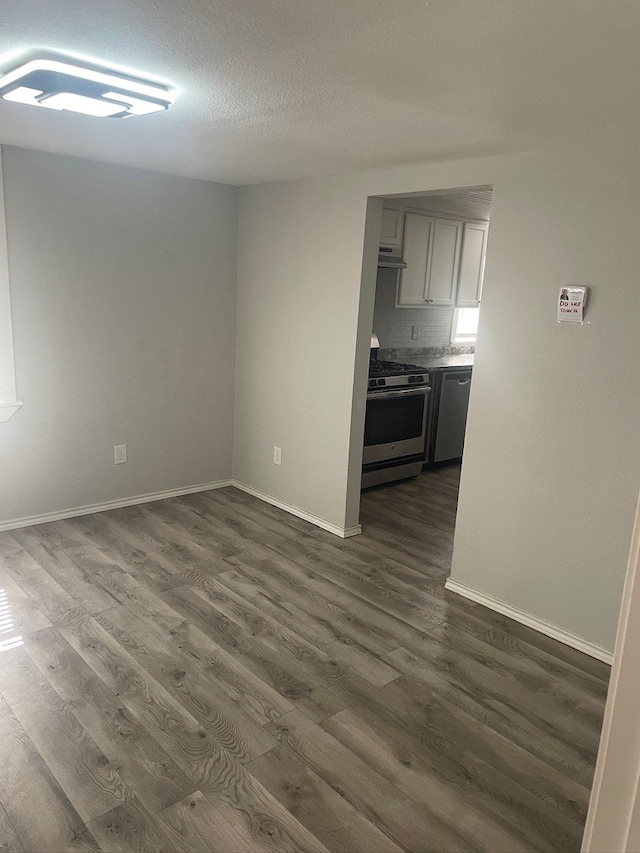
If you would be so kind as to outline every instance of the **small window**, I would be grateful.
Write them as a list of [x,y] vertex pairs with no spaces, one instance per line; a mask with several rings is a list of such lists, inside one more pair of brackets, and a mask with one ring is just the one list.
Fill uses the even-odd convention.
[[453,344],[474,344],[476,341],[480,307],[469,307],[467,308],[456,308],[454,311],[451,340]]
[[10,302],[9,273],[6,234],[5,207],[4,200],[2,166],[2,152],[0,148],[0,423],[8,420],[20,407],[22,403],[16,399],[12,322]]

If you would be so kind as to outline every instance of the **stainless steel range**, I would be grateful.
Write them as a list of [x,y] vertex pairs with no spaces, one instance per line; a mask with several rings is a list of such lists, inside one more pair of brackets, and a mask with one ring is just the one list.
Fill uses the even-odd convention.
[[376,352],[373,348],[370,364],[365,423],[362,484],[363,488],[415,476],[421,471],[425,456],[428,403],[431,390],[428,373],[416,365],[379,361],[376,356]]

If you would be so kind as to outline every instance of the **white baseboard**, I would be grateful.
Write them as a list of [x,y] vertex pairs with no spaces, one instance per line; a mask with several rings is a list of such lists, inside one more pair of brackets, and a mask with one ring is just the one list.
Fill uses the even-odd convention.
[[305,520],[316,526],[342,538],[347,538],[360,534],[362,530],[360,524],[344,528],[313,515],[295,506],[288,504],[243,483],[229,479],[140,495],[33,516],[14,519],[0,523],[0,532],[54,521],[61,520],[174,497],[226,487],[233,486],[289,513]]
[[613,652],[591,643],[579,637],[519,609],[456,581],[449,577],[444,585],[446,589],[482,605],[563,643],[592,657],[609,664],[613,662]]
[[341,538],[348,538],[360,534],[362,531],[361,525],[355,525],[347,528],[341,527],[309,513],[304,510],[273,497],[241,482],[233,480],[231,484],[240,490],[306,521]]
[[139,504],[205,491],[222,488],[232,484],[232,480],[228,479],[192,486],[167,490],[119,499],[96,504],[72,508],[47,514],[16,519],[0,523],[0,531],[6,531],[48,522],[81,516]]

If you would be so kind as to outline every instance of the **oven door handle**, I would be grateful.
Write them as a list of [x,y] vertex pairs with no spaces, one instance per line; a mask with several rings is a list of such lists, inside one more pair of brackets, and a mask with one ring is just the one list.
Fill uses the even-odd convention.
[[431,386],[421,386],[412,388],[402,389],[392,391],[388,390],[384,390],[369,392],[367,395],[367,400],[386,399],[390,399],[408,396],[427,395],[431,390]]

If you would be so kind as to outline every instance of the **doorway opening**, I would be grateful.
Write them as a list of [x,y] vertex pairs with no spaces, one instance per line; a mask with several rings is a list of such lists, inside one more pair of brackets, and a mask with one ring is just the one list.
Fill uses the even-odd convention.
[[413,492],[442,476],[438,471],[445,466],[458,473],[461,465],[484,278],[485,261],[493,190],[491,185],[382,198],[382,207],[364,426],[361,511],[377,499],[370,496],[369,489],[385,487],[387,502],[395,494],[400,499],[408,480],[415,480]]

